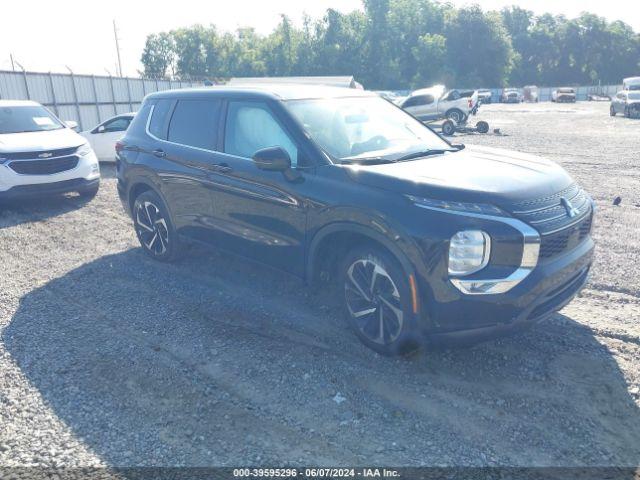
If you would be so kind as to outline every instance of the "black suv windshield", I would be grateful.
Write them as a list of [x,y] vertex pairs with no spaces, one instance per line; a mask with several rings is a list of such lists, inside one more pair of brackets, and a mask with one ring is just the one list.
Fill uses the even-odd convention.
[[0,134],[5,134],[54,130],[64,128],[64,125],[45,108],[37,105],[27,105],[23,106],[10,106],[0,107]]
[[387,101],[377,97],[349,97],[306,100],[291,100],[286,103],[287,108],[300,122],[308,134],[325,152],[338,161],[354,160],[372,158],[389,161],[407,157],[416,152],[450,149],[450,145],[421,123]]

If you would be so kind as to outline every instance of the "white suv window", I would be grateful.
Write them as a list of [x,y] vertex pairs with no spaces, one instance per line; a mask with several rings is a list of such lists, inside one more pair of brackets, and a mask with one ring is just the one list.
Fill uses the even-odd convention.
[[46,109],[39,105],[21,105],[19,106],[12,106],[0,107],[0,134],[46,131],[65,128],[60,121]]

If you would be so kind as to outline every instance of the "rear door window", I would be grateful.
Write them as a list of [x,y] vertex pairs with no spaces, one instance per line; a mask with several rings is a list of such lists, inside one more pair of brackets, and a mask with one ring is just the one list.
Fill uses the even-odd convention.
[[166,140],[167,136],[167,118],[174,100],[168,99],[160,99],[155,104],[149,125],[149,132],[154,136],[163,140]]
[[168,141],[179,144],[194,147],[210,150],[215,150],[220,112],[220,101],[213,99],[209,100],[199,99],[190,99],[188,100],[179,100],[174,110],[170,123],[168,133]]

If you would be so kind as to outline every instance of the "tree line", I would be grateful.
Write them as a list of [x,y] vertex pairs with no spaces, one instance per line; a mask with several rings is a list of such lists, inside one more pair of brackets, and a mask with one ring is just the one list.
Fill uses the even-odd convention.
[[547,13],[540,15],[516,6],[485,12],[478,6],[456,8],[450,4],[427,0],[363,0],[364,9],[345,14],[330,8],[321,19],[305,18],[299,28],[285,14],[271,33],[262,36],[249,26],[233,32],[222,32],[214,25],[206,26],[198,25],[148,35],[141,59],[146,77],[157,78],[224,80],[231,77],[272,76],[352,75],[368,89],[407,89],[439,83],[460,87],[492,87],[536,84],[540,86],[616,84],[624,77],[640,74],[640,35],[622,21],[610,22],[594,14],[584,13],[573,19]]

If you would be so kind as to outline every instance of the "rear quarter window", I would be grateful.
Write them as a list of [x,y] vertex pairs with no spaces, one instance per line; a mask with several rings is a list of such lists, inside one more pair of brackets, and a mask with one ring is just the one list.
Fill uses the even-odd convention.
[[149,124],[149,132],[156,137],[165,140],[167,139],[167,118],[174,100],[166,99],[160,99],[155,104]]

